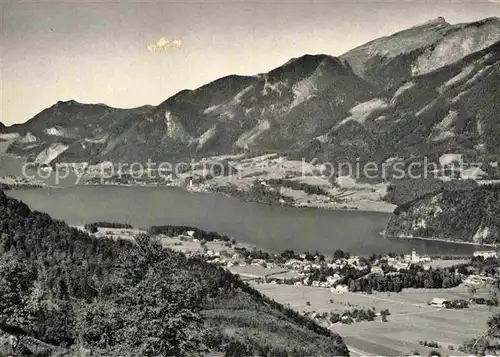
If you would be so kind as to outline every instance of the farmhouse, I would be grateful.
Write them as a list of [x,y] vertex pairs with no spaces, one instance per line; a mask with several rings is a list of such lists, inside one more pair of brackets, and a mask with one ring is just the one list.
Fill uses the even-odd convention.
[[497,258],[497,252],[495,251],[491,250],[489,251],[475,251],[473,254],[474,257],[478,257],[480,256],[484,258],[485,259],[492,257],[493,258]]
[[440,298],[439,298],[436,297],[431,300],[430,305],[436,307],[446,307],[446,305],[448,302],[447,300]]
[[340,284],[333,288],[334,287],[330,288],[330,292],[340,294],[348,292],[348,286],[343,284]]

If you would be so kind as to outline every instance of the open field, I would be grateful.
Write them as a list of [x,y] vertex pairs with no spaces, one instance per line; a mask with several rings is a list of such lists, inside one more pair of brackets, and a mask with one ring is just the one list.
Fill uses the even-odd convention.
[[433,259],[431,262],[422,264],[425,267],[432,267],[433,269],[438,268],[449,268],[456,265],[464,264],[468,264],[470,263],[470,259],[456,259],[449,260],[437,259]]
[[234,266],[227,269],[232,273],[239,275],[243,280],[248,279],[263,278],[270,275],[285,273],[287,272],[287,269],[281,268],[266,268],[259,266],[248,265],[246,266]]
[[[437,342],[443,348],[437,349],[443,355],[462,355],[455,349],[466,340],[478,336],[485,330],[487,319],[493,313],[487,306],[473,305],[467,309],[457,310],[434,308],[426,304],[434,297],[449,299],[468,298],[467,288],[463,286],[451,289],[408,289],[399,294],[393,293],[376,293],[371,295],[356,293],[333,294],[327,289],[316,288],[304,286],[296,286],[269,284],[255,284],[254,287],[271,298],[300,312],[307,311],[325,312],[334,311],[343,311],[354,307],[363,308],[375,307],[377,312],[383,309],[389,309],[392,315],[388,317],[388,322],[377,321],[356,323],[349,325],[337,323],[331,328],[343,337],[354,355],[377,355],[394,356],[411,353],[417,349],[422,356],[434,349],[422,346],[417,342],[425,340]],[[476,293],[476,297],[489,295],[484,289]],[[453,346],[453,350],[449,350],[448,346]],[[309,300],[310,306],[306,304]]]

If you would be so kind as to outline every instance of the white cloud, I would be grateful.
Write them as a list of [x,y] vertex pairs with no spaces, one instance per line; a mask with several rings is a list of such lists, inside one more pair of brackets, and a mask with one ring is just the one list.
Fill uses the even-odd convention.
[[147,50],[150,52],[159,52],[167,50],[172,48],[176,48],[181,46],[181,40],[179,39],[171,41],[166,38],[167,37],[161,37],[157,42],[153,43],[147,45]]

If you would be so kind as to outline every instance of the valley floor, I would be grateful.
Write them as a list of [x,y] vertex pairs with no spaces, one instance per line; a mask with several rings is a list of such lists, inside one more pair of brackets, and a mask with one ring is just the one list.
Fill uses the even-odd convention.
[[[256,289],[275,300],[300,312],[306,311],[325,312],[347,310],[346,304],[359,308],[368,308],[375,307],[375,310],[389,309],[391,313],[386,323],[379,320],[349,324],[334,324],[331,328],[342,336],[354,356],[360,355],[375,356],[399,356],[417,351],[422,355],[426,355],[433,350],[437,350],[443,355],[465,355],[456,350],[464,341],[479,336],[484,332],[487,320],[492,314],[490,308],[480,305],[472,305],[468,308],[459,310],[431,307],[426,304],[435,297],[450,299],[469,299],[465,285],[450,289],[406,289],[400,293],[378,293],[368,294],[349,292],[341,294],[333,294],[327,289],[304,286],[298,286],[271,284],[258,284],[251,282]],[[419,342],[424,340],[438,342],[439,348],[424,347]],[[488,289],[481,289],[476,296],[488,297]]]

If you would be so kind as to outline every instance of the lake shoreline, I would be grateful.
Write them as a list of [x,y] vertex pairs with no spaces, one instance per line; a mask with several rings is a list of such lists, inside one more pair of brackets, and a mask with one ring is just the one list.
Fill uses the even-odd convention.
[[7,191],[7,195],[25,202],[32,209],[46,212],[55,218],[63,220],[72,225],[81,225],[91,222],[103,221],[128,223],[135,227],[147,227],[162,225],[172,225],[193,226],[206,231],[213,231],[233,237],[237,240],[270,252],[282,252],[287,249],[301,252],[316,251],[328,255],[339,249],[358,255],[393,252],[399,254],[408,254],[413,247],[422,254],[435,255],[452,255],[473,254],[473,245],[446,242],[402,239],[394,240],[385,239],[380,233],[391,215],[374,211],[307,209],[301,210],[291,207],[252,203],[221,195],[188,193],[185,189],[176,187],[170,190],[159,187],[148,187],[140,186],[126,187],[114,185],[94,186],[87,185],[64,188],[48,188],[25,190]]
[[[229,192],[220,192],[219,188],[223,187],[229,183],[233,184],[237,190],[241,191],[242,195],[248,189],[246,180],[220,181],[214,181],[207,184],[195,184],[190,187],[186,184],[185,178],[174,179],[173,181],[143,182],[139,181],[133,182],[117,182],[112,179],[106,180],[104,183],[101,178],[86,173],[81,177],[82,181],[76,184],[77,174],[71,173],[68,177],[64,177],[57,185],[54,181],[54,174],[44,179],[45,185],[49,188],[66,188],[84,186],[125,187],[134,188],[138,187],[157,188],[177,188],[189,193],[200,193],[214,195],[221,195],[239,200],[242,202],[263,203],[267,205],[298,208],[311,208],[324,211],[371,212],[384,213],[392,213],[396,206],[375,197],[375,199],[366,193],[359,195],[366,187],[360,190],[360,188],[345,188],[340,194],[341,197],[339,202],[335,202],[338,198],[335,193],[331,193],[330,200],[326,200],[320,195],[306,194],[298,198],[291,192],[281,193],[284,198],[283,202],[261,202],[260,199],[246,199],[237,194],[232,194]],[[7,167],[11,166],[16,169],[8,174],[15,176],[22,176],[21,171],[22,162],[26,162],[26,159],[9,153],[1,156],[13,160]],[[255,176],[253,179],[257,180],[260,176]],[[267,176],[261,178],[264,182]],[[291,200],[286,200],[287,196]],[[316,182],[310,185],[316,185]]]
[[[327,207],[318,205],[319,206],[309,205],[299,205],[283,203],[267,203],[256,200],[246,200],[224,192],[220,192],[213,190],[205,190],[184,188],[179,185],[140,184],[105,183],[100,184],[85,184],[75,185],[74,187],[82,186],[83,187],[120,187],[143,188],[155,188],[178,189],[188,193],[205,195],[222,196],[237,200],[241,202],[261,204],[268,206],[286,207],[302,209],[306,209],[326,211],[360,212],[381,213],[386,213],[391,214],[394,209],[385,209],[376,206],[379,206],[375,201],[370,208],[365,207],[361,208],[355,205],[342,207],[332,206]],[[380,206],[384,205],[386,203],[381,201]],[[62,189],[66,187],[58,187]]]
[[491,244],[484,244],[472,242],[460,241],[452,240],[448,240],[440,238],[417,237],[399,236],[393,236],[387,235],[383,232],[380,232],[381,235],[388,239],[392,239],[405,241],[409,241],[413,240],[418,241],[441,242],[451,244],[464,245],[468,245],[477,247],[492,248],[497,248],[497,245]]

